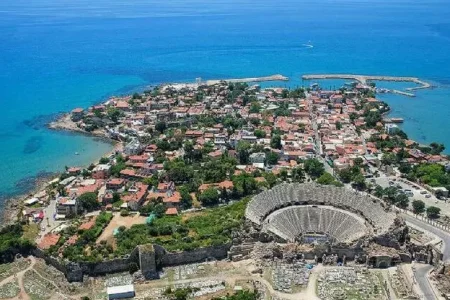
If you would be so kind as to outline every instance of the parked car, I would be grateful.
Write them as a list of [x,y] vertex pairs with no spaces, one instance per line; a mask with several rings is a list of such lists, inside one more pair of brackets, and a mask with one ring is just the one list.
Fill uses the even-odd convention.
[[424,195],[428,193],[427,192],[426,190],[422,190],[421,192],[420,190],[420,194]]
[[425,198],[431,198],[431,195],[429,194],[427,194],[426,193]]

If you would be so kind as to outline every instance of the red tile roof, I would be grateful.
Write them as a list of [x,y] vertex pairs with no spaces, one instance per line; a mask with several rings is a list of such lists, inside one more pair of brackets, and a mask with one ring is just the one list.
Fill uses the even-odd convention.
[[50,234],[52,233],[45,235],[41,241],[38,245],[39,248],[42,249],[48,249],[52,246],[57,244],[59,240],[60,236],[59,234]]

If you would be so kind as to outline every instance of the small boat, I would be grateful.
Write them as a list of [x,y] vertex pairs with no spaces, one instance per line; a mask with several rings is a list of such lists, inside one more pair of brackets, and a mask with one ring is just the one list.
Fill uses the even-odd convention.
[[308,43],[304,44],[301,45],[308,48],[313,48],[314,47],[311,42],[312,41],[308,41]]
[[75,152],[75,155],[79,155],[79,153],[77,152]]

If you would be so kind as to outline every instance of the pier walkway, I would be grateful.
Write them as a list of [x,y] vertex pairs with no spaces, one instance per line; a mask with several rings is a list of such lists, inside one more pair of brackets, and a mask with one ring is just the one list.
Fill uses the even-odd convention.
[[225,82],[232,83],[242,83],[255,82],[276,81],[288,81],[289,79],[288,77],[278,74],[269,76],[261,77],[245,78],[235,79],[231,79],[211,80],[207,80],[206,83],[208,85],[212,85],[217,84],[223,81]]

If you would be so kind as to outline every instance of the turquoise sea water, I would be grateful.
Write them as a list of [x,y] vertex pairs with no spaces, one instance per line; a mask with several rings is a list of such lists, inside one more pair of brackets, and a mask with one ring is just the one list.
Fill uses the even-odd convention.
[[[393,115],[405,118],[404,128],[411,137],[422,142],[440,141],[450,147],[449,123],[450,73],[450,20],[450,7],[445,0],[417,1],[395,0],[341,0],[297,1],[293,0],[229,1],[183,0],[170,1],[64,0],[59,1],[41,0],[32,1],[16,0],[0,2],[0,101],[2,105],[0,158],[0,195],[4,197],[21,192],[27,188],[30,178],[44,172],[60,171],[65,165],[85,165],[110,149],[110,145],[85,137],[50,131],[45,128],[45,123],[58,113],[80,106],[85,107],[113,94],[122,94],[149,84],[173,81],[193,81],[197,76],[205,79],[261,76],[279,73],[291,77],[291,81],[280,85],[296,86],[304,84],[299,77],[306,73],[354,73],[407,76],[415,76],[435,82],[440,88],[417,92],[416,98],[387,95],[381,96],[393,107]],[[310,41],[314,48],[303,46]]]

